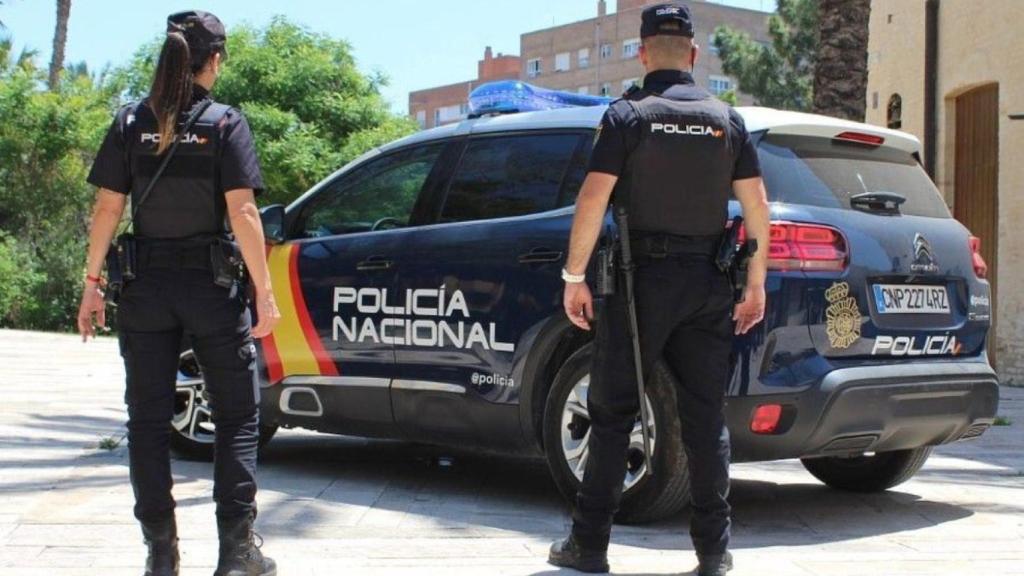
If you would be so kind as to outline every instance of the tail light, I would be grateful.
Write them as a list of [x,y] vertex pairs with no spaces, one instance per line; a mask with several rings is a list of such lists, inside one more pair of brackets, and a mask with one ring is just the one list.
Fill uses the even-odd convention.
[[987,274],[987,264],[981,254],[981,238],[974,236],[969,236],[969,245],[972,255],[972,262],[975,273],[978,278],[985,278]]
[[848,254],[846,240],[840,231],[827,226],[784,222],[772,222],[770,230],[770,243],[768,257],[768,269],[773,270],[836,271],[841,271],[846,267]]
[[872,134],[849,131],[846,131],[834,136],[834,139],[839,141],[860,144],[874,147],[881,146],[885,141],[884,137]]

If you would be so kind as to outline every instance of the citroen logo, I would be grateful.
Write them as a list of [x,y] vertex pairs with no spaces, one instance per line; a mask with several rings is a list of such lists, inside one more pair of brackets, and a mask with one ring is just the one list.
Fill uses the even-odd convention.
[[923,273],[934,273],[938,272],[939,268],[935,261],[931,246],[927,239],[921,234],[917,233],[914,238],[913,244],[914,254],[914,260],[910,267],[912,271]]

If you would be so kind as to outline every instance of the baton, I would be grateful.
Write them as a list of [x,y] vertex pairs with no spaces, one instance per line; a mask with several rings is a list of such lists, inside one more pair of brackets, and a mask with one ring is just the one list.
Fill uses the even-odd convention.
[[633,274],[634,270],[629,239],[628,217],[625,207],[616,207],[614,212],[616,221],[619,229],[622,264],[624,275],[624,295],[626,300],[628,321],[636,371],[636,379],[639,398],[644,459],[647,467],[647,473],[653,476],[654,472],[648,426],[649,417],[640,347],[637,316],[634,295]]

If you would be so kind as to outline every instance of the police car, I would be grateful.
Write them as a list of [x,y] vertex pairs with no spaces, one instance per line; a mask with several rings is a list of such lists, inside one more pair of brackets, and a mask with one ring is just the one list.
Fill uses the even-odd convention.
[[[589,422],[587,404],[592,335],[574,328],[562,313],[560,277],[577,194],[606,102],[509,83],[481,87],[472,99],[476,118],[418,133],[376,149],[337,171],[287,207],[271,206],[263,210],[274,289],[284,319],[261,346],[263,441],[279,427],[370,437],[403,439],[545,457],[558,487],[568,497],[574,493],[588,458]],[[737,341],[726,410],[735,462],[799,458],[813,475],[834,488],[859,491],[881,491],[907,480],[922,467],[933,446],[979,436],[993,423],[998,401],[997,379],[987,360],[986,341],[992,310],[978,239],[954,219],[919,163],[920,143],[909,134],[826,117],[760,108],[739,108],[758,147],[771,204],[772,222],[765,322]],[[685,506],[688,481],[672,376],[660,365],[648,385],[656,475],[645,474],[639,419],[633,433],[620,521],[648,521],[669,516]],[[213,431],[198,365],[187,350],[181,358],[173,444],[182,451],[209,455]]]

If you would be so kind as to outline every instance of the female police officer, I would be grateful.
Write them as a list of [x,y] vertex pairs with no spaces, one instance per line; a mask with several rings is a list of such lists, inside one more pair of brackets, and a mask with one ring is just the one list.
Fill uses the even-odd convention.
[[[275,563],[262,555],[254,544],[255,474],[258,433],[258,398],[253,339],[268,335],[279,317],[271,289],[264,252],[264,235],[253,196],[263,187],[248,125],[239,111],[211,102],[209,94],[226,54],[224,26],[213,14],[191,11],[171,15],[149,97],[120,110],[99,152],[87,181],[99,187],[92,224],[85,284],[78,320],[83,339],[104,323],[104,303],[99,274],[130,193],[133,201],[133,227],[137,239],[136,278],[125,285],[119,301],[118,320],[121,349],[126,368],[130,475],[136,499],[135,511],[148,547],[146,575],[178,574],[178,553],[169,454],[170,423],[174,406],[176,370],[183,334],[189,334],[206,382],[216,430],[214,482],[220,552],[216,576],[276,575]],[[214,283],[215,251],[222,248],[228,220],[255,288],[258,324],[250,331],[250,316],[237,284]]]

